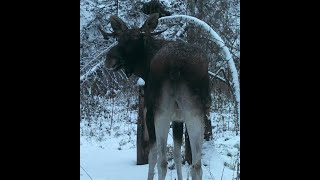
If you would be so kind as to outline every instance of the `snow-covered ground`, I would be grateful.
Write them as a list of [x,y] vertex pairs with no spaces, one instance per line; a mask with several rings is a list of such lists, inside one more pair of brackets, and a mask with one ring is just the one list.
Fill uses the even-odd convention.
[[[114,105],[116,106],[110,107],[110,113],[113,108],[113,114],[105,116],[107,118],[98,118],[96,122],[91,122],[89,127],[84,121],[80,123],[80,180],[112,180],[140,180],[147,179],[148,165],[136,165],[136,125],[137,111],[125,111],[123,107]],[[228,130],[222,130],[214,133],[214,139],[210,141],[204,141],[202,161],[203,176],[203,180],[233,180],[236,176],[236,163],[239,159],[240,137],[235,135],[235,132]],[[177,178],[176,171],[174,168],[169,168],[167,172],[166,180],[174,180]],[[182,165],[183,179],[191,178],[189,165]],[[217,114],[212,113],[211,118],[213,126],[218,127],[216,121]],[[168,147],[173,147],[172,136],[171,131],[168,140]],[[168,167],[172,167],[173,160],[168,160]],[[154,179],[157,180],[157,168],[155,168],[155,174]],[[227,122],[228,115],[225,115],[225,122]],[[223,126],[227,129],[227,124]],[[223,129],[222,127],[218,129]]]

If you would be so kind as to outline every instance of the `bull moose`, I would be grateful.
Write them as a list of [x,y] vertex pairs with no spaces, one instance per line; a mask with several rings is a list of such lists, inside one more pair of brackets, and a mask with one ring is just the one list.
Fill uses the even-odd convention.
[[149,167],[148,176],[148,180],[153,180],[155,164],[158,163],[158,180],[164,180],[167,172],[166,148],[170,122],[172,122],[174,146],[174,159],[177,170],[178,180],[182,180],[181,163],[182,163],[181,150],[183,127],[183,123],[185,123],[189,134],[192,156],[192,164],[191,175],[193,180],[202,180],[201,155],[205,122],[204,121],[207,112],[211,104],[210,87],[208,71],[208,61],[206,55],[199,47],[185,42],[171,41],[154,38],[154,36],[164,31],[154,32],[158,24],[159,14],[155,13],[150,15],[144,23],[141,28],[128,28],[125,22],[118,17],[112,15],[110,18],[111,26],[114,32],[108,33],[102,30],[101,26],[98,28],[104,37],[109,36],[117,37],[118,44],[109,50],[106,57],[105,66],[107,69],[116,71],[123,68],[128,77],[134,74],[144,79],[145,106],[144,111],[146,131],[145,139],[149,141],[150,150],[148,158]]

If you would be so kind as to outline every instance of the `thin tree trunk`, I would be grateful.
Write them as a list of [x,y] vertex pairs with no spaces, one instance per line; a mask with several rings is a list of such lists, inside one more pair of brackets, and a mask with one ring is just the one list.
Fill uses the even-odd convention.
[[140,86],[139,89],[139,110],[138,114],[137,133],[137,165],[141,165],[148,164],[148,158],[149,150],[148,141],[147,143],[144,139],[144,125],[143,121],[144,115],[143,116],[144,106],[144,91],[142,86]]

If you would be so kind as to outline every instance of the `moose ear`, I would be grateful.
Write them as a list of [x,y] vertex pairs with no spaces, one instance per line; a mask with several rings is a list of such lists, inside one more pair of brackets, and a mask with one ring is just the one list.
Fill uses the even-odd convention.
[[153,31],[155,28],[156,30],[156,28],[158,24],[159,14],[157,13],[153,13],[155,14],[151,14],[147,19],[143,25],[140,29],[142,32],[146,32],[149,33]]
[[110,19],[111,26],[115,34],[118,35],[124,31],[128,29],[128,27],[127,27],[125,22],[120,19],[119,17],[112,15],[111,14]]

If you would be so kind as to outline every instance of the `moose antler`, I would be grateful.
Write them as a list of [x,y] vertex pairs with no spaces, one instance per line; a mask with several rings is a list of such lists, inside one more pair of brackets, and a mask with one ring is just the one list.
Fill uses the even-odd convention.
[[112,33],[108,33],[103,30],[101,25],[99,24],[97,27],[99,31],[100,31],[104,38],[105,39],[106,39],[107,41],[108,37],[112,36],[113,37],[117,35],[113,32]]
[[158,35],[162,33],[168,29],[165,29],[157,32],[152,33],[142,32],[141,33],[143,34],[153,36]]
[[151,36],[154,36],[162,33],[168,29],[163,29],[165,30],[157,31],[159,32],[150,33]]

